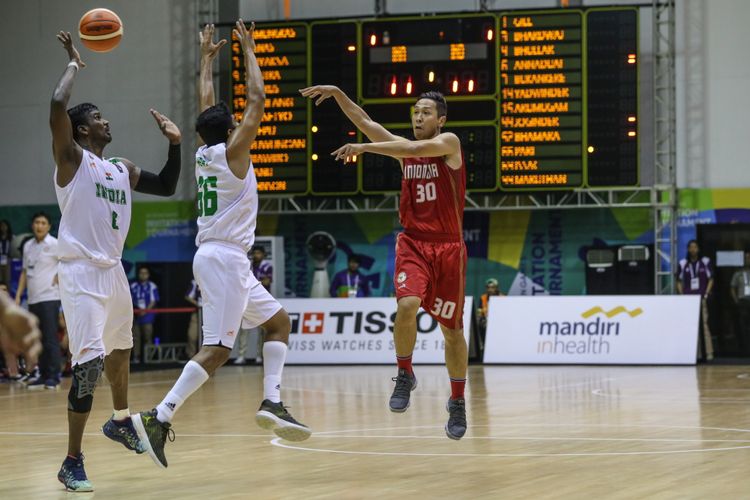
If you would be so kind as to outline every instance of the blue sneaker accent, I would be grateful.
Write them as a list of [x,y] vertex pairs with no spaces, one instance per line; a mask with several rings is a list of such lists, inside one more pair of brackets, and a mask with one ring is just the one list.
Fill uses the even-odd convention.
[[127,418],[122,422],[116,422],[111,418],[102,426],[102,431],[105,436],[112,440],[123,444],[127,449],[135,451],[139,454],[146,452],[147,448],[139,438],[131,418]]
[[93,486],[88,479],[83,464],[84,457],[82,453],[75,458],[69,456],[66,457],[58,474],[58,479],[65,487],[67,491],[82,492],[89,492],[94,491]]

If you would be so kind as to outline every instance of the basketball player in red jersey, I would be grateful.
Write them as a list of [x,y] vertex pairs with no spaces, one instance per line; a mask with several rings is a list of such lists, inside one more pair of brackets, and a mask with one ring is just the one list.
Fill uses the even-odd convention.
[[447,407],[450,416],[445,428],[447,436],[452,439],[460,439],[467,432],[464,393],[468,360],[467,346],[463,334],[464,291],[467,257],[463,236],[463,218],[465,187],[465,166],[460,142],[456,134],[440,131],[446,122],[447,106],[444,96],[438,92],[422,93],[413,107],[412,123],[415,140],[409,140],[391,133],[374,121],[337,87],[320,85],[302,89],[301,95],[316,99],[316,105],[332,96],[347,116],[372,142],[361,144],[347,144],[332,153],[337,159],[349,161],[359,154],[368,153],[382,154],[399,160],[403,174],[399,215],[404,231],[397,237],[394,285],[398,303],[394,332],[398,369],[396,384],[389,403],[392,412],[405,412],[409,405],[410,394],[416,387],[417,381],[412,368],[412,356],[417,334],[416,316],[420,305],[439,323],[445,339],[445,357],[451,383],[451,395]]

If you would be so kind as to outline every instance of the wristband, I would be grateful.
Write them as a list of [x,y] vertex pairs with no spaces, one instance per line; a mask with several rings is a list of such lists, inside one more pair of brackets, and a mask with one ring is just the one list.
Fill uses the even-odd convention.
[[78,69],[79,71],[80,67],[76,61],[70,61],[67,66],[70,67],[75,67],[77,71]]

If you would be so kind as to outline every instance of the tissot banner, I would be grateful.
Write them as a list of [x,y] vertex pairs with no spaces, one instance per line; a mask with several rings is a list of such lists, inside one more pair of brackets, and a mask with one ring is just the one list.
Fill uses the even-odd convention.
[[[393,323],[396,311],[396,298],[332,298],[328,299],[285,299],[279,300],[290,316],[292,326],[286,364],[324,364],[339,363],[374,364],[395,363],[395,350],[393,342]],[[444,363],[444,339],[438,323],[427,313],[420,309],[417,319],[417,339],[413,359],[414,363]],[[471,297],[467,297],[464,306],[464,335],[468,342],[473,302]]]
[[484,361],[488,363],[513,363],[554,364],[577,363],[606,364],[695,364],[696,356],[700,301],[699,295],[683,296],[564,296],[492,297],[489,306],[489,313],[484,355]]

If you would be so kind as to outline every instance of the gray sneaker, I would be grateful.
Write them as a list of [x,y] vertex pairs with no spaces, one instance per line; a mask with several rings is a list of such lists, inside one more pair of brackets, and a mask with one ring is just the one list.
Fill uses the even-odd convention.
[[389,407],[391,411],[401,413],[406,411],[410,403],[410,394],[417,386],[417,380],[414,374],[409,374],[405,369],[399,369],[398,376],[392,379],[396,384],[389,402]]
[[289,441],[302,441],[307,439],[311,436],[311,431],[308,427],[294,419],[281,402],[274,403],[267,399],[262,402],[260,407],[255,416],[256,423],[263,429],[272,430],[278,436]]
[[164,447],[167,439],[174,442],[174,432],[171,428],[171,424],[160,422],[157,418],[157,411],[155,408],[148,412],[132,415],[131,419],[140,440],[144,444],[149,455],[156,464],[163,468],[167,468],[168,464],[164,452]]
[[449,414],[449,418],[445,428],[446,433],[449,438],[455,440],[461,439],[464,435],[467,429],[465,402],[464,398],[458,399],[449,399],[446,405],[446,409]]

